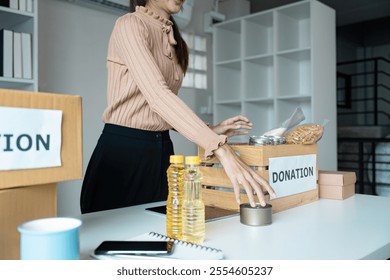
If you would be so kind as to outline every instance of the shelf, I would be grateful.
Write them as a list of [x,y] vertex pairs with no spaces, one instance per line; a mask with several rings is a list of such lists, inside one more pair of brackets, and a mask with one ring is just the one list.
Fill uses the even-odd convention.
[[312,106],[311,99],[277,99],[276,102],[277,122],[281,124],[284,120],[288,119],[297,107],[301,107],[305,117],[304,123],[308,123],[313,122],[312,113]]
[[276,13],[277,25],[278,29],[277,44],[277,50],[280,51],[291,49],[304,48],[310,47],[310,3],[306,2],[301,4],[278,9]]
[[311,95],[294,95],[296,96],[290,95],[292,96],[279,96],[278,95],[277,100],[292,101],[309,101],[313,98],[312,97]]
[[261,59],[272,58],[274,56],[273,53],[269,53],[267,54],[263,54],[257,55],[247,56],[242,59],[248,61],[253,60],[257,60]]
[[232,99],[236,99],[240,96],[241,92],[241,62],[232,62],[234,63],[229,63],[221,65],[216,65],[215,78],[214,76],[215,81],[218,85],[218,90],[216,96],[216,102]]
[[243,32],[244,40],[244,57],[265,54],[270,54],[273,50],[273,38],[274,34],[273,19],[273,12],[267,12],[248,17],[244,21],[244,34]]
[[241,56],[241,21],[233,21],[220,26],[219,28],[214,28],[214,48],[215,60],[216,62],[235,59],[239,59]]
[[249,120],[253,123],[253,127],[250,133],[253,135],[259,136],[270,130],[275,127],[275,121],[274,113],[275,111],[273,102],[256,102],[252,101],[250,102],[244,102],[244,106],[243,111],[245,116],[249,118]]
[[275,54],[279,55],[283,55],[287,56],[289,55],[293,57],[302,57],[302,54],[308,51],[310,51],[310,48],[294,48],[296,49],[291,49],[280,51],[279,51]]
[[1,88],[18,89],[22,89],[29,90],[33,87],[34,83],[34,80],[19,79],[9,78],[0,77],[0,86]]
[[274,102],[274,98],[270,97],[272,98],[261,98],[256,97],[252,98],[248,98],[244,99],[244,102],[255,102],[260,103],[269,104]]
[[12,29],[17,25],[34,18],[34,14],[32,13],[27,12],[23,11],[20,11],[13,9],[2,7],[0,7],[0,27],[3,28],[8,29]]
[[312,79],[311,66],[311,56],[309,50],[302,50],[304,51],[290,52],[278,55],[277,55],[276,59],[277,69],[277,77],[279,89],[278,97],[279,96],[311,95],[311,83]]
[[215,107],[216,107],[215,112],[215,116],[216,118],[215,123],[218,123],[228,118],[238,115],[242,114],[242,108],[241,103],[239,103],[235,102],[237,103],[216,104]]
[[226,60],[215,63],[215,65],[224,67],[233,68],[239,69],[240,67],[241,59],[229,59],[231,60]]
[[235,99],[230,99],[232,100],[228,100],[217,102],[215,103],[218,105],[223,105],[236,106],[240,106],[241,104],[241,100]]
[[23,33],[27,33],[31,34],[31,68],[33,78],[31,79],[10,78],[6,77],[0,77],[0,88],[4,88],[21,90],[36,91],[38,90],[38,78],[37,55],[38,53],[37,48],[38,44],[37,33],[38,26],[37,25],[37,0],[32,0],[32,7],[34,12],[30,12],[13,9],[5,7],[0,6],[0,29],[4,29],[9,30],[15,32]]
[[[335,23],[336,19],[334,10],[315,0],[303,0],[291,4],[224,22],[215,25],[213,42],[215,47],[213,56],[214,76],[214,122],[216,123],[235,115],[241,114],[249,118],[253,123],[252,135],[260,135],[279,126],[288,119],[297,107],[301,107],[306,117],[305,122],[322,122],[324,117],[332,121],[333,128],[327,128],[327,134],[321,141],[318,160],[322,168],[336,168],[336,113],[328,108],[332,104],[336,104],[336,83],[334,69],[336,62],[335,51]],[[249,141],[249,135],[237,138],[242,142]]]
[[274,69],[273,56],[266,56],[268,57],[254,58],[245,60],[243,65],[244,93],[244,98],[257,98],[255,97],[265,98],[274,96]]

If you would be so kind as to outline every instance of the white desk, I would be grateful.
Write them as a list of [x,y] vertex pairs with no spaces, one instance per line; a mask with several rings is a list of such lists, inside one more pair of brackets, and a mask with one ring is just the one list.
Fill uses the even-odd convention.
[[[238,215],[206,223],[206,238],[204,245],[222,249],[226,259],[249,259],[286,260],[290,259],[303,260],[314,259],[318,260],[367,259],[390,259],[390,198],[358,194],[343,201],[322,199],[312,203],[277,213],[273,215],[273,223],[267,226],[259,227],[246,226],[241,224]],[[153,231],[165,234],[165,215],[143,210],[148,207],[161,205],[165,203],[153,203],[149,204],[82,215],[81,216],[83,223],[80,234],[81,259],[88,259],[91,251],[104,240],[125,240],[149,231]]]

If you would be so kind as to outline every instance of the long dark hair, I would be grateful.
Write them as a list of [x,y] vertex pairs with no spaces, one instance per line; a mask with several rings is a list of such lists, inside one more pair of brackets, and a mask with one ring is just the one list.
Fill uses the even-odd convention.
[[[189,54],[187,45],[181,35],[178,27],[172,16],[170,16],[170,21],[172,21],[173,25],[173,27],[174,37],[177,43],[174,47],[175,49],[177,58],[180,65],[185,74],[186,70],[187,71],[189,60]],[[146,4],[149,0],[130,0],[129,7],[129,11],[131,12],[135,12],[136,6],[145,6]]]

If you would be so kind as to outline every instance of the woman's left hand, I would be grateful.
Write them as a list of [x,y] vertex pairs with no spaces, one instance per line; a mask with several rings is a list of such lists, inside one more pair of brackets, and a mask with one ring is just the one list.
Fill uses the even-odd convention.
[[226,119],[217,125],[215,126],[211,126],[210,124],[210,128],[216,133],[220,135],[221,134],[225,135],[229,137],[236,135],[243,135],[248,134],[248,130],[252,129],[253,125],[249,120],[249,119],[243,116],[239,115],[234,117]]

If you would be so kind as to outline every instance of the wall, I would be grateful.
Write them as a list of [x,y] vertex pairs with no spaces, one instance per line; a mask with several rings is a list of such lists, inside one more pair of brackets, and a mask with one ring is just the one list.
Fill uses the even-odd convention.
[[[116,18],[123,13],[93,8],[61,0],[38,0],[39,10],[39,91],[80,95],[83,99],[83,160],[84,172],[103,126],[101,116],[106,104],[106,55],[108,39]],[[79,198],[82,180],[58,183],[58,216],[73,216],[79,214]],[[193,12],[192,20],[185,31],[203,35],[203,13],[211,9],[213,1],[205,0],[197,0]],[[197,92],[194,90],[184,89],[179,93],[186,103],[198,114],[200,106],[207,106],[207,102],[210,91]],[[171,135],[175,145],[176,153],[182,153],[188,155],[197,153],[196,146],[174,131]],[[203,115],[202,117],[206,122],[211,120],[211,115]],[[213,58],[209,57],[209,69],[212,69],[211,64]],[[212,75],[209,80],[209,89],[211,89]],[[209,49],[211,50],[211,42],[209,41]]]

